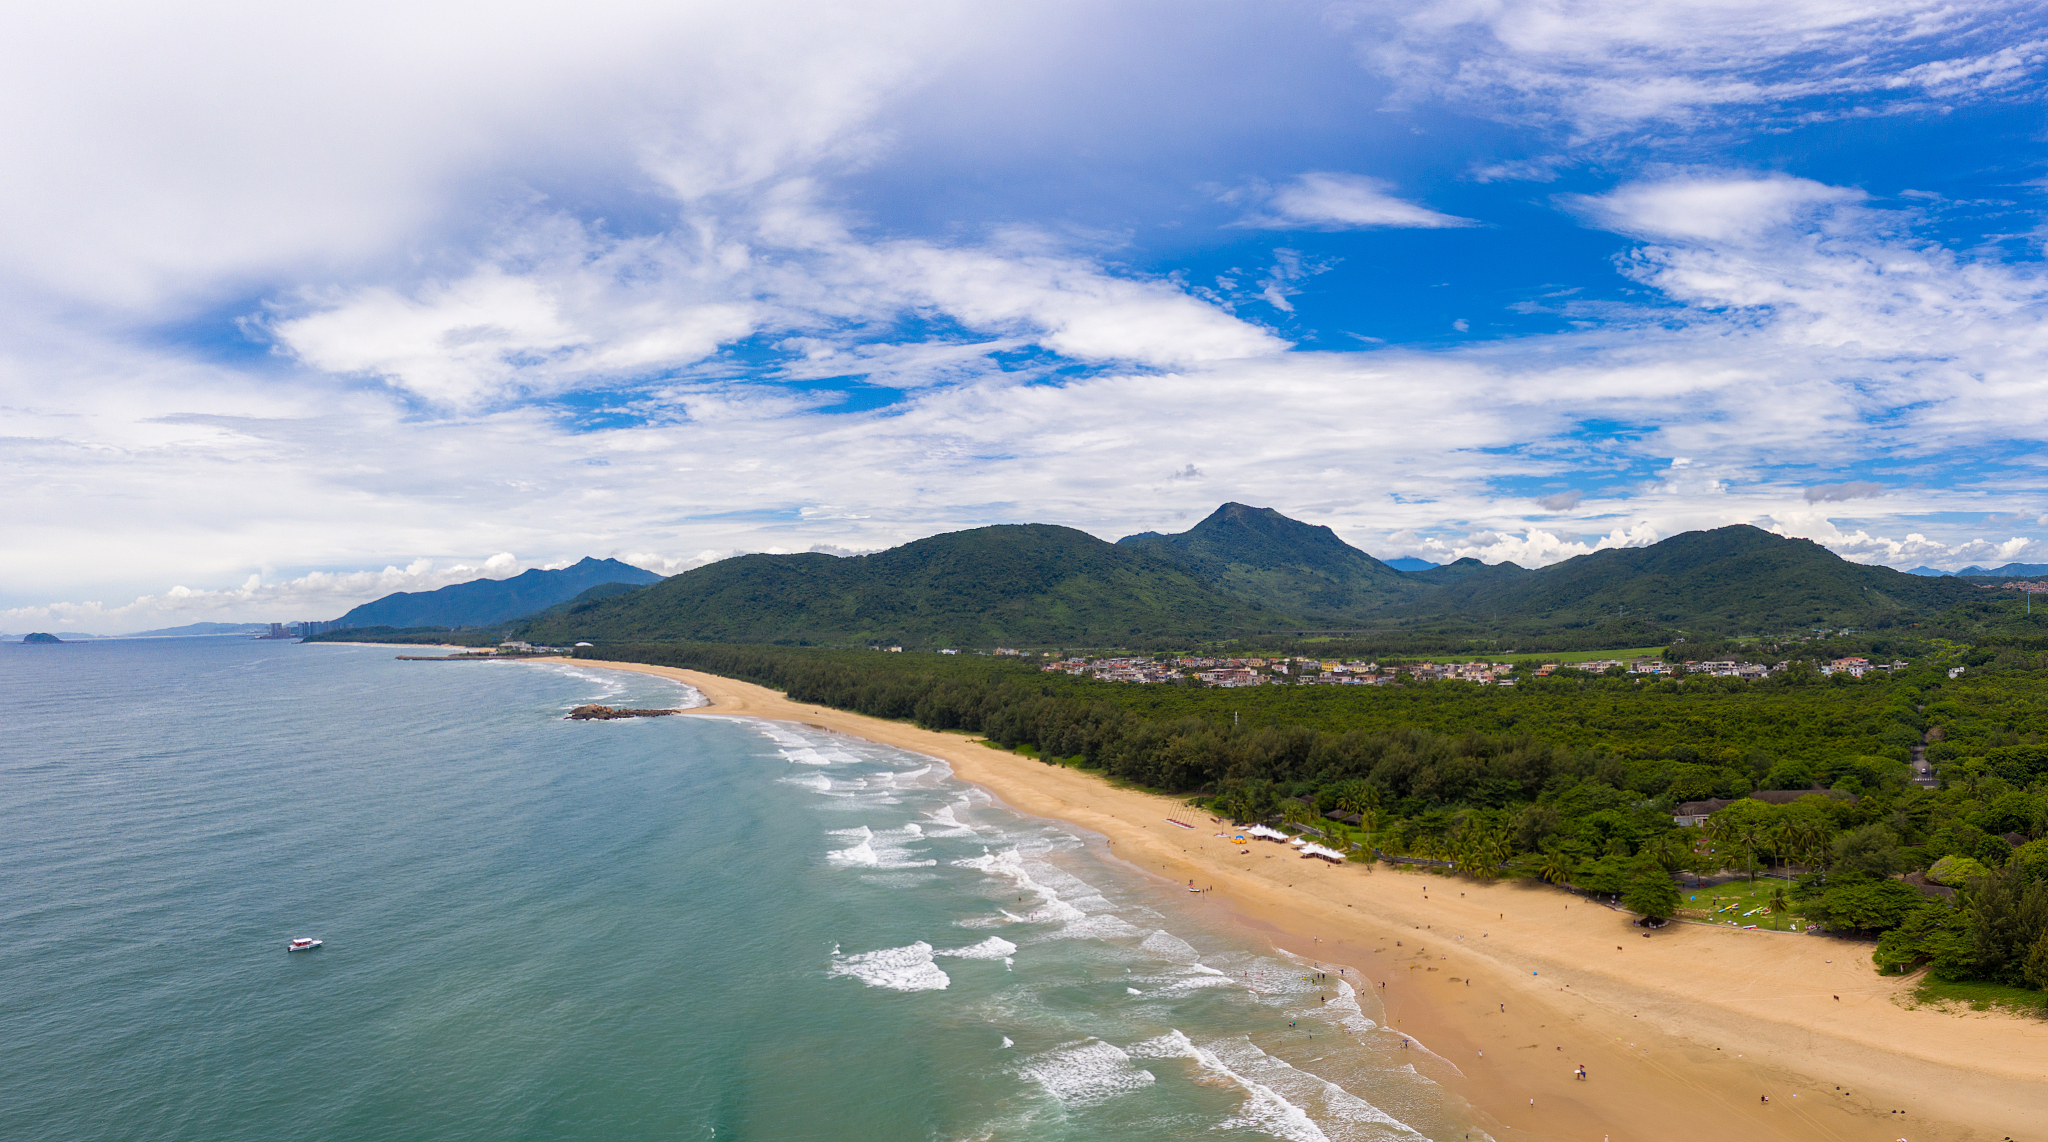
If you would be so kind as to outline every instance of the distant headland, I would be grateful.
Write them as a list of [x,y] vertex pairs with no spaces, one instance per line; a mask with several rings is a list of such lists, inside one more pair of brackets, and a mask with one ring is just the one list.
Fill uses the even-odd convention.
[[50,633],[38,632],[27,634],[21,641],[27,644],[61,644],[63,640]]

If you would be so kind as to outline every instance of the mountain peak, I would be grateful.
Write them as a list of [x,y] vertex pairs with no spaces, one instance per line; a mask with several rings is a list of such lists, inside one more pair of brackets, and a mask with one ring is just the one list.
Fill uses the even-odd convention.
[[1344,542],[1329,526],[1303,523],[1270,508],[1228,501],[1187,531],[1177,534],[1140,533],[1118,540],[1119,546],[1136,547],[1183,565],[1218,588],[1284,613],[1347,620],[1412,591],[1402,573]]

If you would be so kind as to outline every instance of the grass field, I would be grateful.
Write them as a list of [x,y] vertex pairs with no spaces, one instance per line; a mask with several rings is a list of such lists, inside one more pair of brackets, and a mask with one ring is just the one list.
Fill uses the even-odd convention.
[[1736,881],[1705,888],[1681,888],[1679,917],[1686,919],[1739,927],[1754,925],[1761,929],[1777,931],[1799,931],[1804,929],[1805,921],[1789,912],[1773,914],[1765,907],[1776,891],[1792,887],[1787,881],[1759,876],[1753,885],[1746,881]]
[[1976,1011],[1987,1011],[1997,1007],[2020,1013],[2040,1015],[2048,1012],[2048,995],[2040,991],[1979,981],[1947,982],[1930,977],[1922,980],[1912,996],[1916,1003],[1935,1005],[1960,1004]]

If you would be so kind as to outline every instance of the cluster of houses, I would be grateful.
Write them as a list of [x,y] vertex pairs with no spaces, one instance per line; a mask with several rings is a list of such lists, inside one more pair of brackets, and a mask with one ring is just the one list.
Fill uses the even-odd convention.
[[[1209,687],[1243,687],[1273,684],[1370,686],[1392,684],[1405,678],[1418,681],[1457,680],[1482,685],[1514,686],[1516,664],[1487,662],[1421,662],[1382,665],[1376,662],[1283,658],[1186,656],[1163,661],[1144,657],[1095,657],[1074,656],[1042,666],[1044,672],[1091,676],[1099,680],[1146,683],[1171,683],[1190,678]],[[1790,667],[1789,661],[1768,665],[1731,659],[1675,664],[1655,658],[1541,664],[1535,677],[1548,677],[1563,669],[1598,674],[1617,668],[1635,676],[1698,675],[1760,680]],[[1870,673],[1905,669],[1905,661],[1874,662],[1862,657],[1844,657],[1819,666],[1820,674],[1845,673],[1858,679]]]
[[1087,675],[1105,681],[1148,683],[1176,682],[1181,676],[1179,669],[1170,664],[1139,657],[1122,657],[1097,659],[1073,657],[1041,667],[1042,672]]

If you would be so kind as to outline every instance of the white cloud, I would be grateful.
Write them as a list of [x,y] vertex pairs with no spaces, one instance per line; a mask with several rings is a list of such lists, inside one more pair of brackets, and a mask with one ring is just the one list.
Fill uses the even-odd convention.
[[1850,481],[1839,484],[1827,485],[1816,485],[1805,489],[1804,496],[1808,503],[1831,502],[1840,502],[1873,497],[1883,494],[1886,489],[1881,484],[1865,481]]
[[1358,29],[1361,54],[1413,99],[1445,99],[1464,109],[1512,122],[1567,129],[1582,143],[1655,128],[1708,129],[1729,125],[1864,114],[1902,100],[1938,104],[2022,91],[2048,55],[2037,8],[2005,2],[1961,7],[1938,0],[1676,0],[1652,5],[1619,0],[1431,0],[1391,4],[1376,2],[1338,5],[1339,23]]
[[[896,374],[907,383],[999,350],[1033,343],[1074,359],[1169,366],[1279,352],[1286,342],[1164,281],[1121,275],[1084,256],[1049,251],[1040,236],[1018,230],[974,246],[945,247],[922,241],[859,242],[831,216],[784,198],[771,221],[756,213],[722,229],[707,219],[697,230],[618,240],[561,217],[540,217],[521,229],[525,239],[451,281],[427,281],[406,292],[383,286],[307,298],[266,326],[281,346],[315,369],[373,375],[434,403],[460,408],[671,372],[703,361],[735,341],[759,332],[795,335],[788,343],[804,355],[795,375],[819,375],[819,368]],[[839,335],[844,328],[872,338],[871,329],[920,310],[944,315],[994,340],[977,344],[874,345]]]
[[1746,244],[1778,233],[1831,207],[1860,203],[1866,196],[1859,191],[1781,175],[1753,176],[1718,174],[1628,184],[1605,196],[1569,196],[1565,201],[1604,228],[1647,239]]
[[1258,186],[1226,195],[1226,201],[1250,201],[1256,209],[1232,225],[1268,229],[1311,230],[1340,230],[1382,228],[1452,228],[1476,225],[1475,221],[1444,214],[1394,196],[1386,180],[1344,173],[1310,171],[1276,188]]
[[2029,537],[2013,537],[2001,542],[1975,538],[1948,543],[1916,532],[1907,534],[1903,539],[1874,535],[1863,529],[1844,532],[1825,521],[1807,520],[1804,525],[1781,525],[1771,529],[1781,533],[1813,539],[1841,556],[1855,561],[1904,568],[1921,565],[1939,566],[1947,570],[1958,570],[1970,564],[1996,566],[2019,560],[2042,545]]
[[396,592],[425,591],[482,578],[503,579],[527,569],[510,552],[500,553],[474,564],[458,562],[436,567],[431,559],[417,559],[405,567],[387,566],[380,571],[316,572],[280,580],[267,580],[263,574],[252,574],[238,586],[224,589],[192,589],[181,585],[115,605],[93,602],[60,603],[0,609],[0,630],[17,631],[36,629],[104,634],[118,634],[211,621],[255,621],[250,615],[284,616],[260,621],[291,621],[335,618],[356,605]]
[[[1227,498],[1270,504],[1367,547],[1538,563],[1698,527],[1756,521],[1877,561],[1977,558],[1981,514],[2047,511],[2029,463],[2048,434],[2042,284],[2031,267],[1919,238],[1917,216],[1850,189],[1786,175],[1613,163],[1644,174],[1606,194],[1569,200],[1582,217],[1639,241],[1622,266],[1655,305],[1556,301],[1579,331],[1428,352],[1309,353],[1231,310],[1261,303],[1290,314],[1317,262],[1305,242],[1207,295],[1120,264],[1129,233],[1174,222],[1155,202],[1092,229],[1019,198],[956,221],[974,186],[932,175],[925,220],[889,213],[890,193],[856,194],[862,177],[927,190],[917,161],[876,173],[911,122],[900,103],[964,61],[1004,56],[1026,16],[950,3],[769,4],[596,5],[553,16],[454,4],[370,6],[354,21],[284,9],[255,24],[229,5],[102,19],[99,9],[44,6],[0,51],[0,95],[36,112],[0,123],[0,206],[25,223],[0,240],[0,436],[2,605],[147,597],[75,612],[78,625],[131,628],[207,619],[329,618],[388,584],[376,567],[423,568],[416,585],[505,549],[556,563],[608,552],[668,574],[743,551],[871,550],[950,528],[1034,518],[1118,534],[1184,527]],[[1510,1],[1396,7],[1386,50],[1418,93],[1607,141],[1649,125],[1657,140],[1783,114],[1846,114],[1859,99],[1972,100],[2034,87],[2032,32],[1975,43],[1998,9],[1855,2],[1641,4]],[[1252,224],[1308,230],[1467,225],[1363,176],[1321,172],[1237,195]],[[176,324],[196,313],[255,314],[283,353],[252,362],[201,344],[221,323]],[[1873,458],[1891,490],[1837,525],[1820,512]],[[1082,138],[1071,119],[1043,126],[1086,169],[1141,131]],[[831,414],[843,375],[899,390],[875,411]],[[1584,159],[1567,154],[1522,165],[1453,163],[1478,178],[1541,178]],[[1099,26],[1089,7],[1033,9],[1082,40]],[[973,120],[1006,147],[1021,99]],[[1925,475],[1965,460],[1999,470],[1953,487]],[[1575,502],[1525,491],[1566,484],[1594,489]]]

